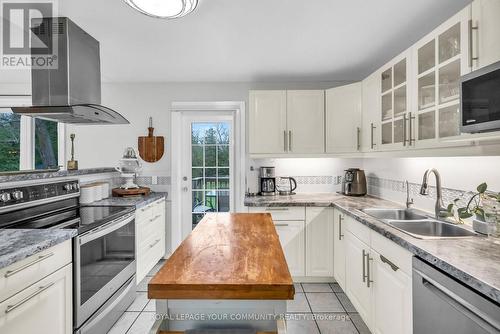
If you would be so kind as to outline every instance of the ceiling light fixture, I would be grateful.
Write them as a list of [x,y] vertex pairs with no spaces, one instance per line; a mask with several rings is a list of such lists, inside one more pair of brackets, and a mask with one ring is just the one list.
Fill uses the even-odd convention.
[[166,19],[173,19],[182,17],[192,12],[197,6],[199,0],[124,0],[127,4],[133,8],[141,13],[152,17]]

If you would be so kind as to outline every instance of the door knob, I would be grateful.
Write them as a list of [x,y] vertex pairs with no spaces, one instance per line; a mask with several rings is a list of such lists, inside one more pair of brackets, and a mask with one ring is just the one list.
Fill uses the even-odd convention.
[[183,178],[183,181],[187,181],[188,179],[187,175],[186,177],[185,175]]

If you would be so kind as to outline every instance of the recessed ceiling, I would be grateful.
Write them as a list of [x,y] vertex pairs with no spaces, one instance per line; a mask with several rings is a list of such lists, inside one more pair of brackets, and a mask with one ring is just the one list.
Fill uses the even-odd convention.
[[103,81],[114,82],[247,81],[266,82],[293,81],[349,81],[362,79],[468,4],[470,0],[295,0],[200,0],[198,8],[188,16],[172,21],[151,18],[137,12],[120,0],[60,0],[60,14],[70,18],[101,42],[101,65]]

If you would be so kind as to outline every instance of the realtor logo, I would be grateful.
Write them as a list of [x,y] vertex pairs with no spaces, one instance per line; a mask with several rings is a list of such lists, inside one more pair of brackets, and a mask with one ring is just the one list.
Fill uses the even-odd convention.
[[3,0],[1,3],[0,13],[2,21],[1,24],[1,56],[0,69],[53,69],[57,68],[57,39],[52,36],[55,32],[52,26],[49,26],[45,18],[56,17],[54,10],[56,7],[54,1],[23,2],[10,0],[11,1]]

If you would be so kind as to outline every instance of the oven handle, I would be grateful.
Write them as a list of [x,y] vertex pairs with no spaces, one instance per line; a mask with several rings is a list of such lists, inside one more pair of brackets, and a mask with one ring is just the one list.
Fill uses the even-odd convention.
[[98,227],[78,237],[79,239],[79,244],[82,245],[99,238],[116,230],[126,225],[135,219],[135,212],[127,216],[119,218],[111,222],[104,225]]

